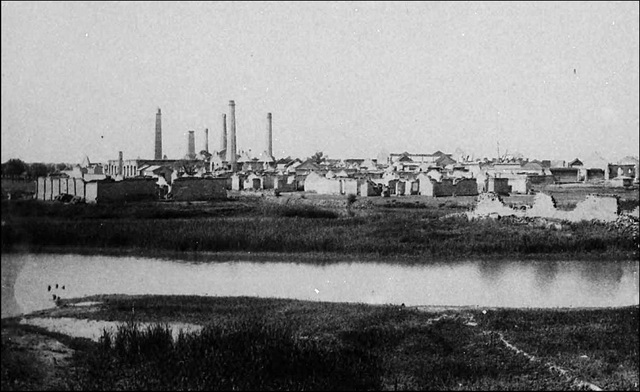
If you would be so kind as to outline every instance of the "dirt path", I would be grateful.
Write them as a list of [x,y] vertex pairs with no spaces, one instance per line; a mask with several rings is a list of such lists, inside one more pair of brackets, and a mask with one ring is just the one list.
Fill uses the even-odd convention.
[[[445,319],[462,321],[466,326],[473,327],[479,326],[472,314],[464,311],[468,308],[460,307],[458,308],[452,307],[419,306],[415,309],[425,312],[431,312],[454,311],[454,314],[444,314],[427,320],[427,324],[432,324],[441,320]],[[586,381],[581,380],[571,375],[570,371],[550,362],[545,362],[544,365],[550,372],[564,377],[567,381],[580,390],[602,391],[602,389],[596,385]],[[529,360],[533,362],[541,362],[541,360],[530,354],[520,349],[508,341],[501,332],[494,331],[480,330],[481,334],[487,336],[497,336],[499,341],[507,348],[517,354],[522,355]]]

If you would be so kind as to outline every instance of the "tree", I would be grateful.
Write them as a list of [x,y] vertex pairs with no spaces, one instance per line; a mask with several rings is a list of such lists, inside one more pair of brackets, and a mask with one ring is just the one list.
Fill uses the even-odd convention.
[[22,160],[18,159],[10,159],[2,165],[2,172],[3,176],[8,176],[12,179],[16,178],[15,177],[23,175],[27,170],[27,166]]
[[33,179],[34,178],[46,176],[48,173],[48,169],[46,164],[42,163],[33,163],[29,165],[28,172],[29,177]]
[[322,151],[317,151],[319,152],[314,153],[309,159],[318,164],[322,162],[326,159],[328,158],[328,157],[324,155]]
[[173,169],[179,173],[181,172],[187,175],[191,176],[195,175],[198,171],[200,169],[204,166],[203,162],[199,161],[185,160],[178,160],[173,165]]
[[69,170],[73,168],[73,165],[72,165],[65,163],[59,163],[55,164],[56,169],[58,172],[66,170]]

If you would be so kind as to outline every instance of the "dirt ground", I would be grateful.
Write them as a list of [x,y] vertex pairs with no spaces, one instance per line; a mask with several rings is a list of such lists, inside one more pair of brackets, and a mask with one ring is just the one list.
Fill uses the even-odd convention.
[[[68,381],[74,378],[75,369],[72,365],[72,358],[75,351],[54,338],[38,332],[19,328],[2,328],[2,346],[3,356],[12,354],[14,366],[3,366],[2,373],[2,390],[48,390],[67,389]],[[11,373],[21,373],[28,373],[30,377],[16,384],[8,385],[4,381],[13,379]]]

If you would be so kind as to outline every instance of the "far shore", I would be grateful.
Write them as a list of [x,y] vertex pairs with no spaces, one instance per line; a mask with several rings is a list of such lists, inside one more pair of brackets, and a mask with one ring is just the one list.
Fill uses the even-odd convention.
[[277,252],[249,252],[227,251],[214,252],[208,251],[187,251],[183,252],[158,249],[122,248],[97,248],[70,246],[41,246],[30,248],[23,247],[4,251],[1,254],[70,254],[92,256],[127,257],[152,258],[179,261],[208,263],[242,261],[251,262],[279,262],[321,264],[360,262],[403,264],[409,265],[443,263],[460,263],[478,261],[593,261],[611,262],[635,260],[637,256],[632,252],[611,252],[605,255],[588,252],[568,255],[560,253],[540,254],[486,254],[462,257],[458,256],[444,256],[434,257],[419,255],[381,255],[369,253],[355,254],[332,252],[301,252],[297,253]]

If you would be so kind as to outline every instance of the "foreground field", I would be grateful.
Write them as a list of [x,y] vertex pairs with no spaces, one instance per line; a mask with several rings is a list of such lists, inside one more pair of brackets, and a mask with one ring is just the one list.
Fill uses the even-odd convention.
[[[295,194],[278,197],[259,197],[235,196],[226,201],[190,203],[135,203],[116,205],[69,205],[31,200],[3,201],[2,251],[52,251],[109,253],[170,254],[184,259],[203,252],[215,253],[322,254],[324,259],[388,260],[395,262],[420,263],[446,259],[515,259],[628,260],[637,258],[638,240],[632,233],[614,225],[587,221],[553,226],[518,222],[509,219],[469,221],[458,213],[474,208],[476,197],[427,198],[418,196],[391,198],[361,198],[351,203],[346,197]],[[626,192],[622,201],[625,210],[629,211],[638,206],[637,194]],[[507,199],[507,203],[515,205],[526,203],[529,196],[515,196]],[[571,192],[571,197],[558,200],[559,207],[571,205],[578,198]]]
[[[65,306],[28,317],[73,317],[82,319],[122,321],[124,327],[103,336],[99,343],[24,326],[15,319],[2,320],[2,390],[57,389],[121,390],[228,389],[272,389],[463,390],[583,390],[590,387],[620,390],[638,390],[639,343],[638,336],[639,308],[580,310],[445,309],[327,303],[257,298],[157,297],[99,296],[66,301]],[[137,332],[130,321],[138,322],[167,323],[177,321],[205,325],[203,330],[174,338],[162,324]],[[75,307],[70,305],[81,300],[101,302],[93,307]],[[28,351],[29,343],[39,342],[40,351]]]

